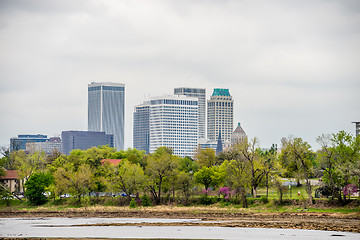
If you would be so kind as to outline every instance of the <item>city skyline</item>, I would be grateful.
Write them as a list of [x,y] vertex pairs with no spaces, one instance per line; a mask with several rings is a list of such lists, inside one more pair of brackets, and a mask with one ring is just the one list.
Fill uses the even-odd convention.
[[0,100],[3,104],[0,116],[0,146],[9,146],[9,139],[20,134],[45,134],[58,137],[63,130],[87,130],[87,84],[92,81],[99,82],[120,82],[126,84],[125,105],[125,148],[132,147],[133,121],[133,107],[154,96],[173,93],[174,88],[184,87],[195,88],[206,88],[206,95],[210,96],[214,88],[228,88],[234,100],[234,123],[240,122],[249,138],[259,137],[261,147],[270,147],[272,143],[280,145],[281,138],[293,135],[309,142],[314,149],[318,148],[316,138],[323,133],[335,133],[342,130],[355,135],[355,125],[351,122],[360,121],[360,45],[360,1],[308,1],[304,2],[264,1],[158,1],[154,2],[142,1],[113,2],[107,1],[49,1],[30,0],[26,1],[1,1],[0,6],[0,84]]

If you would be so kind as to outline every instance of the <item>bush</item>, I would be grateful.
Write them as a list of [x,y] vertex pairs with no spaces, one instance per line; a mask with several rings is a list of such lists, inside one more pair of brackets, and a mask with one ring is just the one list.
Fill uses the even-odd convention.
[[136,202],[133,198],[130,202],[129,207],[132,208],[136,208]]
[[145,195],[142,196],[141,200],[142,206],[146,207],[151,206],[151,202],[149,196],[145,194]]
[[268,197],[267,199],[265,196],[262,196],[261,199],[260,199],[263,204],[265,204],[269,203]]
[[209,197],[206,195],[204,195],[200,197],[200,204],[207,205],[211,205],[213,202],[213,200]]

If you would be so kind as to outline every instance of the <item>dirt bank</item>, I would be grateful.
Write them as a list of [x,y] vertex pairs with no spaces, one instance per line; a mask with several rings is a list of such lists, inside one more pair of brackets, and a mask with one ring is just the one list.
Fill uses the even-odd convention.
[[0,218],[19,217],[83,217],[88,218],[92,217],[117,218],[181,218],[202,219],[198,222],[174,223],[166,223],[112,224],[104,224],[107,226],[111,225],[118,226],[130,225],[137,226],[211,226],[234,227],[269,228],[308,229],[316,230],[343,231],[360,233],[360,213],[351,214],[329,213],[311,213],[307,212],[291,213],[253,213],[237,211],[229,211],[209,208],[205,209],[199,208],[167,208],[161,209],[145,208],[132,210],[123,208],[121,209],[107,209],[106,211],[95,209],[75,209],[63,211],[51,211],[45,210],[25,211],[0,211]]

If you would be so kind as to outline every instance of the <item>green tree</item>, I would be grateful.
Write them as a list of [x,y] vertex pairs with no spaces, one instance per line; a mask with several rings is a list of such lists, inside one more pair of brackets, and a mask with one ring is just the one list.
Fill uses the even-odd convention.
[[237,199],[240,194],[240,198],[243,207],[247,207],[246,190],[247,189],[251,186],[251,173],[250,166],[246,160],[242,155],[238,155],[235,159],[229,161],[227,160],[226,159],[222,165],[226,170],[226,181],[230,187],[236,191],[236,197]]
[[179,160],[179,170],[190,174],[193,175],[197,170],[198,172],[199,167],[196,161],[194,161],[189,157],[185,156],[187,157],[181,158]]
[[162,186],[165,179],[170,177],[175,174],[178,167],[178,158],[172,155],[172,151],[168,148],[164,147],[160,147],[152,154],[148,157],[147,161],[146,172],[149,177],[148,185],[149,189],[157,204],[159,204],[161,200]]
[[25,185],[26,189],[25,192],[25,196],[29,199],[30,203],[34,204],[35,205],[39,205],[45,203],[47,200],[47,196],[46,198],[45,193],[47,189],[53,182],[53,176],[49,173],[44,173],[38,172],[40,173],[35,173],[31,175],[28,181],[26,181]]
[[177,188],[180,190],[183,195],[185,199],[184,205],[188,205],[188,202],[191,195],[191,189],[193,186],[193,181],[190,175],[187,173],[183,171],[182,171],[177,175],[176,184]]
[[[359,187],[360,171],[360,136],[354,137],[350,134],[344,131],[340,131],[339,133],[333,134],[332,141],[334,145],[335,156],[337,164],[338,173],[341,180],[340,186],[342,190],[349,184],[354,183]],[[344,198],[346,197],[344,194]]]
[[313,164],[312,160],[314,159],[314,154],[311,149],[311,146],[306,142],[305,142],[300,138],[289,137],[283,141],[282,151],[282,155],[286,157],[288,161],[296,163],[302,175],[306,182],[306,191],[308,195],[309,199],[309,203],[312,203],[313,198],[312,197],[312,191],[310,179],[310,175],[313,168]]
[[145,176],[144,172],[142,168],[139,164],[135,164],[130,162],[127,160],[123,160],[115,169],[114,177],[115,183],[116,186],[126,193],[129,198],[133,194],[137,193],[139,190],[143,188],[146,179]]
[[209,187],[212,186],[213,182],[214,170],[212,167],[209,167],[203,166],[199,171],[194,174],[195,182],[200,184],[204,185],[206,192],[207,192]]
[[91,169],[88,165],[84,164],[79,166],[76,170],[72,167],[68,165],[68,166],[58,168],[56,172],[54,173],[55,185],[57,188],[57,193],[60,194],[64,193],[68,193],[78,198],[78,203],[82,202],[81,201],[81,197],[86,194],[92,189],[94,188],[93,175]]
[[32,174],[41,170],[45,170],[45,156],[44,152],[36,152],[27,154],[22,150],[20,150],[15,152],[11,153],[11,158],[15,159],[14,160],[14,163],[18,171],[18,175],[22,182],[21,186],[25,187],[24,186],[24,181],[25,183],[29,179]]
[[246,140],[242,141],[234,146],[234,147],[243,157],[243,159],[247,161],[249,165],[251,176],[250,174],[251,184],[251,191],[252,195],[256,198],[257,197],[257,193],[256,189],[261,183],[266,175],[265,163],[265,159],[261,157],[261,155],[258,149],[257,148],[258,142],[257,138],[253,138],[252,140],[248,141]]
[[209,148],[203,149],[199,148],[195,156],[195,158],[200,167],[204,167],[204,166],[209,168],[210,167],[216,165],[216,157],[215,150],[211,148]]

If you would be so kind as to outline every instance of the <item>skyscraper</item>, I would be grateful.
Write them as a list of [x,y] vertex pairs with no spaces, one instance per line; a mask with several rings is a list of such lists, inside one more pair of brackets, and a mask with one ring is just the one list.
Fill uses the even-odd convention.
[[114,138],[114,147],[118,150],[124,149],[124,113],[125,103],[124,105],[125,97],[125,85],[120,83],[98,82],[100,83],[92,82],[88,86],[88,130],[91,131],[105,132],[107,134],[113,134]]
[[179,88],[175,88],[174,90],[174,94],[177,95],[183,95],[191,97],[195,97],[198,98],[198,107],[199,113],[198,117],[199,125],[199,132],[198,137],[201,138],[205,138],[206,136],[206,105],[205,107],[206,101],[206,89],[204,88],[188,88],[183,87]]
[[149,122],[150,142],[150,152],[154,152],[158,147],[165,146],[171,148],[174,154],[182,157],[189,156],[193,156],[197,147],[198,141],[198,99],[196,98],[182,96],[166,95],[168,96],[155,97],[150,100]]
[[238,125],[234,131],[231,135],[231,145],[240,143],[241,142],[245,140],[246,140],[247,136],[240,123],[238,123]]
[[133,118],[134,116],[133,122],[134,120],[133,131],[133,147],[137,149],[138,150],[143,150],[147,153],[149,153],[150,141],[149,123],[150,103],[151,102],[147,101],[142,104],[135,106],[134,113]]
[[207,102],[208,113],[207,120],[207,138],[211,140],[217,140],[220,132],[221,134],[221,139],[225,142],[230,142],[231,138],[231,134],[233,130],[233,100],[230,94],[228,89],[223,89],[215,88],[212,95]]

